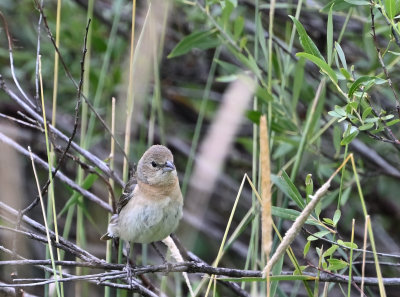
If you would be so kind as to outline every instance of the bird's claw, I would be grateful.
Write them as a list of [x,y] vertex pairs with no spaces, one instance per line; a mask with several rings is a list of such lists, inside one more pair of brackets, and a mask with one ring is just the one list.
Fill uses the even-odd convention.
[[132,277],[133,279],[132,268],[131,266],[128,262],[125,267],[123,269],[126,273],[126,280],[129,285],[129,289],[132,290]]

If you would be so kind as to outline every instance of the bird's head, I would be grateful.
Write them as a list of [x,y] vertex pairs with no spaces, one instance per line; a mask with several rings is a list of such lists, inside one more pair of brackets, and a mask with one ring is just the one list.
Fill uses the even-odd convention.
[[177,172],[175,167],[174,162],[173,156],[171,152],[167,147],[160,145],[153,145],[144,153],[142,157],[139,161],[137,169],[137,176],[139,181],[150,185],[159,186],[164,186],[172,184],[176,182],[177,176]]

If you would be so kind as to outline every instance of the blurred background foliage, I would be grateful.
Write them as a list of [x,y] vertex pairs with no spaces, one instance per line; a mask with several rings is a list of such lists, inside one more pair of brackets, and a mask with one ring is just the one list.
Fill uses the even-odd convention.
[[[399,240],[400,207],[398,201],[400,169],[398,130],[399,102],[397,96],[399,51],[397,17],[399,1],[377,1],[349,0],[284,2],[246,1],[154,1],[136,1],[136,27],[135,40],[137,55],[134,65],[134,103],[129,159],[134,164],[151,143],[163,143],[173,151],[185,197],[186,212],[177,234],[187,248],[209,263],[215,259],[243,175],[247,172],[256,186],[260,183],[258,145],[259,119],[262,114],[267,114],[273,179],[273,205],[282,209],[300,210],[293,197],[299,194],[304,200],[328,179],[348,154],[353,153],[368,212],[371,217],[378,252],[400,254]],[[61,54],[72,76],[77,82],[80,78],[83,40],[90,4],[93,8],[84,93],[107,124],[111,126],[111,97],[117,98],[115,138],[124,144],[129,77],[132,2],[99,0],[63,0],[59,37]],[[207,147],[203,141],[217,120],[226,88],[244,72],[256,81],[253,101],[242,111],[225,110],[241,120],[233,139],[227,139],[228,150],[224,154],[214,187],[202,179],[190,180],[196,170],[196,156],[219,151],[219,142]],[[32,0],[2,0],[0,9],[7,21],[12,38],[15,73],[22,88],[34,99],[39,12]],[[363,239],[364,217],[353,171],[349,165],[334,181],[330,190],[314,214],[315,218],[332,218],[340,210],[340,220],[329,226],[338,232],[324,235],[331,240],[350,241],[352,218],[356,219],[355,241],[361,248]],[[231,227],[239,233],[222,260],[221,266],[261,270],[266,261],[261,254],[259,205],[250,187],[246,183]],[[12,158],[2,144],[0,168],[1,200],[17,209],[27,207],[36,191],[29,159],[17,154]],[[100,258],[105,258],[106,248],[98,239],[107,227],[106,212],[94,203],[81,200],[71,206],[83,209],[84,219],[79,221],[72,212],[72,226],[67,237],[74,241],[80,231],[85,233],[84,247]],[[77,91],[60,64],[56,109],[57,127],[69,136],[73,128]],[[83,137],[79,127],[75,140],[101,159],[109,163],[110,135],[89,110],[79,118],[93,118],[93,130]],[[41,132],[1,119],[0,130],[46,160],[45,138]],[[49,119],[51,114],[54,78],[54,47],[42,25],[40,39],[44,96]],[[292,246],[300,265],[318,265],[317,249],[331,246],[326,242],[307,237],[321,228],[307,225]],[[0,73],[13,90],[7,40],[3,24],[0,34]],[[307,296],[307,291],[300,282],[286,282],[275,288],[279,296]],[[0,114],[21,118],[20,109],[4,92],[0,92]],[[73,195],[70,188],[56,180],[55,189],[57,213]],[[51,31],[55,36],[57,1],[44,1],[44,10]],[[43,246],[26,241],[22,254],[34,259],[44,259]],[[136,247],[135,254],[146,263],[161,262],[148,247]],[[282,235],[290,227],[289,212],[283,211],[273,219]],[[98,178],[89,189],[107,202],[109,192]],[[62,171],[74,180],[79,175],[77,163],[69,160],[62,165]],[[123,153],[117,148],[114,159],[116,173],[122,177]],[[252,283],[244,285],[253,296],[265,291],[263,285]],[[150,9],[155,10],[154,33],[145,26]],[[384,277],[398,277],[398,269],[384,265]],[[57,219],[62,232],[67,219],[63,211]],[[41,222],[41,214],[38,208],[28,214]],[[171,296],[179,296],[172,284],[165,291]],[[290,262],[285,258],[282,270],[294,270]],[[304,260],[303,250],[309,240],[312,247]],[[137,49],[154,37],[153,47]],[[334,285],[327,296],[335,295],[341,289]],[[375,276],[374,265],[366,267],[369,275]],[[43,184],[48,173],[41,170],[39,177]],[[373,287],[367,293],[379,297],[379,291]],[[2,273],[2,280],[9,278],[6,268]],[[376,34],[372,31],[372,14],[374,18]],[[236,128],[227,126],[226,136]],[[115,185],[116,197],[122,188]],[[337,256],[346,260],[346,251]],[[222,296],[229,293],[218,287]],[[102,295],[104,290],[97,288],[97,294]],[[300,20],[296,24],[288,15]],[[2,235],[1,246],[7,244]],[[275,235],[274,247],[279,243]],[[388,84],[389,76],[393,87]]]

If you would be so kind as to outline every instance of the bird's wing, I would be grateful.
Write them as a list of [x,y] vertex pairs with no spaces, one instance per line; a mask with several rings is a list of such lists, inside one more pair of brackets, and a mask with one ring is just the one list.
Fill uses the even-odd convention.
[[134,190],[137,185],[137,182],[135,177],[131,177],[128,182],[125,186],[123,191],[117,204],[117,213],[119,214],[121,210],[130,200],[133,196],[133,194]]

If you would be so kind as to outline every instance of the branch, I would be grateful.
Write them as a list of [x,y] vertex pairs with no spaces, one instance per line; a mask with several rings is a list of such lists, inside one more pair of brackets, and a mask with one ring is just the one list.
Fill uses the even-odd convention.
[[[115,180],[120,186],[124,185],[122,179],[118,176],[108,167],[106,163],[101,160],[95,155],[79,146],[79,145],[72,141],[71,146],[75,151],[83,156],[90,162],[97,167],[104,173],[109,177]],[[31,108],[18,96],[14,92],[8,88],[2,76],[0,74],[0,88],[4,90],[6,94],[18,104],[27,113],[38,122],[43,125],[43,121],[42,117],[38,114]],[[56,128],[49,124],[48,126],[50,131],[64,142],[68,143],[70,137],[68,137]]]
[[[81,97],[84,75],[84,63],[87,51],[87,40],[89,28],[91,22],[90,18],[86,27],[86,31],[84,39],[84,43],[81,64],[81,75],[77,95],[77,100],[75,108],[74,123],[74,127],[65,149],[62,154],[58,162],[58,164],[52,173],[52,178],[54,179],[64,160],[74,138],[76,134],[78,123],[79,116],[78,115],[79,109],[81,102]],[[39,200],[39,196],[37,196],[30,205],[23,210],[22,209],[22,214],[25,214],[38,204]],[[50,177],[43,187],[41,192],[42,197],[47,191],[51,181]]]
[[[104,209],[112,213],[112,207],[107,203],[92,193],[76,184],[75,182],[61,172],[60,172],[55,176],[59,179],[74,190],[76,191],[89,200],[97,204]],[[25,156],[29,156],[29,152],[13,140],[0,132],[0,141],[7,144],[12,147]],[[39,158],[37,155],[33,154],[34,161],[42,167],[48,170],[49,166],[48,163]],[[51,170],[54,172],[54,169]]]
[[[44,24],[50,39],[59,57],[61,63],[67,76],[78,90],[79,86],[74,79],[61,54],[58,47],[57,46],[52,33],[51,32],[49,25],[48,25],[46,16],[44,13],[43,8],[39,2],[37,1],[39,0],[34,0],[35,3],[43,18]],[[108,132],[114,140],[126,159],[126,160],[130,161],[128,157],[125,153],[122,147],[119,142],[112,133],[110,129],[103,119],[102,118],[97,112],[94,107],[88,99],[84,94],[82,94],[82,98],[84,99],[88,106],[95,115],[102,125]]]

